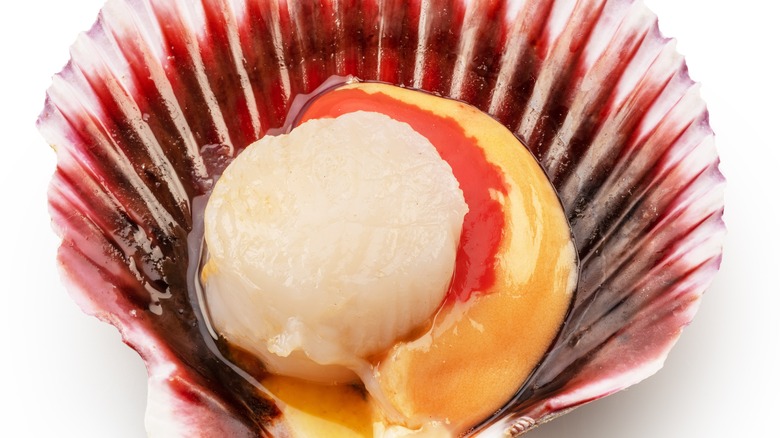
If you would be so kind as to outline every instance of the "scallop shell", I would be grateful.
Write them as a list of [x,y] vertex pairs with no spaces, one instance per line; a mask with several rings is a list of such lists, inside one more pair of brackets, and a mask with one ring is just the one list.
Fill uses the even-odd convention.
[[108,0],[93,28],[74,43],[71,62],[54,78],[38,127],[57,152],[58,166],[50,187],[50,211],[62,241],[58,258],[71,293],[85,311],[115,325],[148,364],[150,403],[147,428],[187,436],[256,436],[280,431],[280,412],[270,395],[263,395],[249,375],[226,364],[202,324],[196,295],[188,285],[188,233],[199,226],[193,202],[210,187],[213,175],[248,144],[282,124],[294,96],[314,90],[332,75],[351,75],[418,88],[469,102],[498,119],[522,139],[549,174],[569,217],[581,261],[581,275],[573,306],[562,330],[546,357],[508,406],[479,428],[479,436],[500,432],[516,436],[579,405],[616,392],[653,374],[697,309],[701,295],[719,267],[723,234],[723,184],[705,106],[673,42],[660,36],[654,15],[638,0],[322,0],[318,2],[303,0]]

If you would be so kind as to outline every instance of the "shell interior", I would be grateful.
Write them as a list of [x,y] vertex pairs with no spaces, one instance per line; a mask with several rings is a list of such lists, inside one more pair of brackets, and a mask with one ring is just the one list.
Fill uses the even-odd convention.
[[[468,102],[495,117],[521,139],[541,163],[558,192],[572,228],[581,264],[580,280],[572,309],[555,344],[504,412],[484,424],[481,430],[517,435],[572,408],[630,386],[655,372],[695,311],[720,262],[723,234],[723,183],[705,106],[673,43],[659,34],[655,16],[638,0],[428,0],[278,1],[268,0],[109,0],[93,28],[74,43],[71,62],[54,78],[38,127],[57,152],[59,163],[48,194],[54,223],[63,240],[58,257],[71,292],[83,309],[115,325],[149,365],[150,393],[178,420],[167,426],[184,435],[250,436],[277,431],[280,412],[271,395],[260,392],[251,372],[235,369],[206,330],[194,289],[188,286],[188,234],[199,226],[193,201],[208,190],[221,169],[248,144],[282,125],[295,96],[311,92],[333,75],[381,81],[421,89]],[[152,414],[147,427],[160,427]]]

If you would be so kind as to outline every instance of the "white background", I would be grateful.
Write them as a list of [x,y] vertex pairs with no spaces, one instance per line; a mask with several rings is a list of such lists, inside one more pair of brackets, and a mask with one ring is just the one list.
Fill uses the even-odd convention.
[[[692,78],[702,83],[722,161],[721,169],[728,179],[726,220],[729,231],[721,272],[705,296],[698,315],[671,354],[664,369],[654,377],[626,391],[581,408],[527,435],[532,438],[572,437],[643,438],[778,437],[780,327],[780,237],[780,139],[780,72],[775,62],[780,52],[780,7],[769,1],[714,2],[705,0],[645,0],[660,17],[661,31],[678,39],[678,50],[686,56]],[[0,19],[0,206],[0,291],[0,400],[0,435],[12,437],[76,436],[81,437],[142,437],[146,387],[143,362],[121,342],[114,328],[83,315],[60,285],[54,262],[57,240],[50,229],[46,203],[47,184],[55,166],[55,157],[33,126],[52,77],[68,60],[68,48],[78,33],[91,27],[103,0],[79,0],[78,4],[56,0],[16,1],[4,4]]]

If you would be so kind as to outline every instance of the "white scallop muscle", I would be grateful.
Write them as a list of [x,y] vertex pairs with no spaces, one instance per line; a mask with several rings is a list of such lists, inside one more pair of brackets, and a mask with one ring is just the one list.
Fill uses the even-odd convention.
[[228,168],[215,187],[205,212],[205,237],[210,256],[202,274],[207,304],[214,328],[230,342],[262,358],[271,372],[330,383],[352,379],[367,357],[381,352],[429,320],[442,302],[452,278],[466,204],[451,169],[428,140],[405,124],[378,113],[356,112],[333,119],[309,120],[287,135],[263,138],[246,149]]

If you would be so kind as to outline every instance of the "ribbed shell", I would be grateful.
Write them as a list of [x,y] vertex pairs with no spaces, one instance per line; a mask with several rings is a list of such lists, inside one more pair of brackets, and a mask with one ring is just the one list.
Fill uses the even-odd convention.
[[255,436],[283,432],[279,409],[246,376],[225,364],[202,326],[194,292],[188,286],[188,234],[198,222],[192,220],[193,198],[210,188],[212,174],[248,144],[282,123],[294,96],[312,91],[333,75],[350,75],[423,89],[471,103],[509,126],[537,157],[557,189],[572,226],[581,262],[580,280],[572,310],[554,346],[505,412],[485,424],[481,436],[505,431],[517,435],[569,409],[627,387],[654,373],[698,307],[699,299],[719,266],[723,233],[723,182],[705,107],[673,42],[660,36],[655,17],[640,1],[624,0],[320,0],[200,0],[109,0],[93,28],[74,43],[71,62],[54,78],[38,127],[57,151],[58,167],[50,189],[51,214],[63,241],[58,256],[71,292],[85,311],[115,324],[148,364],[151,383],[171,393],[182,431],[191,436]]

